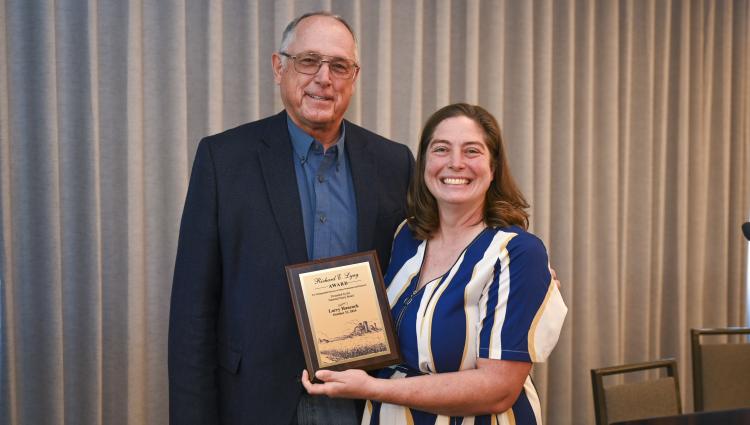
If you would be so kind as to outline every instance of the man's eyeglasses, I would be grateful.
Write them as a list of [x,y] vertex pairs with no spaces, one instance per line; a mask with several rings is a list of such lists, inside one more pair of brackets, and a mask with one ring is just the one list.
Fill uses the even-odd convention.
[[327,56],[314,53],[302,53],[298,55],[291,55],[285,52],[279,52],[279,54],[292,60],[296,71],[303,74],[310,75],[314,75],[318,73],[323,63],[327,63],[330,71],[333,76],[340,79],[349,79],[353,77],[360,68],[356,63],[347,59],[338,57]]

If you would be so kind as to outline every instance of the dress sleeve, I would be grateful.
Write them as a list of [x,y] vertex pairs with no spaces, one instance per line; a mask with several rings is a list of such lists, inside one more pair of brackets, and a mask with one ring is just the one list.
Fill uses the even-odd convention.
[[479,357],[492,359],[537,362],[545,361],[557,343],[567,310],[557,287],[552,283],[546,250],[542,242],[530,233],[520,233],[511,235],[500,248],[491,280],[487,282],[480,305],[478,351]]

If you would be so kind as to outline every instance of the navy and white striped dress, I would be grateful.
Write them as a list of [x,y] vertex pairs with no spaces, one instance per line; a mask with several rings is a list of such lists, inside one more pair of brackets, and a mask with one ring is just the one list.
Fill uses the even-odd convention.
[[[385,278],[388,295],[404,361],[402,365],[384,369],[378,373],[381,378],[396,379],[423,374],[448,372],[475,368],[477,358],[540,362],[546,359],[556,344],[567,310],[556,285],[552,284],[545,247],[537,237],[517,227],[486,228],[468,245],[448,272],[416,290],[427,243],[417,239],[404,221],[396,232],[391,259]],[[432,414],[401,406],[368,401],[362,424],[541,424],[540,401],[531,379],[527,377],[520,395],[511,409],[501,414],[470,417],[449,417]]]

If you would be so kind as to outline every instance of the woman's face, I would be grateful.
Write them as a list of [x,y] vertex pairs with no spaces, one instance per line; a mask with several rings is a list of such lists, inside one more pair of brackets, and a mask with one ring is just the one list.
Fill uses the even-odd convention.
[[493,178],[493,172],[490,162],[490,153],[485,141],[485,133],[476,122],[464,115],[445,119],[437,125],[426,151],[426,157],[424,177],[427,186],[432,195],[436,198],[439,208],[452,207],[460,207],[469,210],[483,207],[486,193]]

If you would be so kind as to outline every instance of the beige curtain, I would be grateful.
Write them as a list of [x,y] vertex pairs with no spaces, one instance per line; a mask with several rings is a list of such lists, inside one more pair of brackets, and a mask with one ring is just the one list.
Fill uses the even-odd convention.
[[330,9],[350,20],[359,37],[363,73],[348,118],[414,148],[422,121],[437,108],[455,100],[485,105],[501,122],[514,173],[532,204],[532,230],[545,240],[570,310],[561,340],[548,363],[535,368],[548,424],[594,424],[589,368],[672,356],[678,358],[685,410],[691,411],[689,327],[741,325],[746,312],[744,279],[746,245],[739,229],[750,208],[750,0],[650,1],[562,0],[450,1],[206,1],[0,0],[0,137],[1,279],[0,422],[10,424],[167,424],[166,339],[170,289],[179,220],[194,152],[200,137],[274,113],[282,108],[271,75],[270,57],[288,20],[304,11]]

